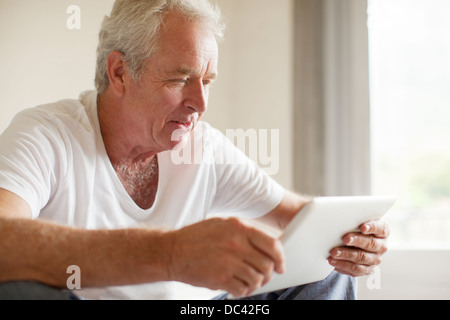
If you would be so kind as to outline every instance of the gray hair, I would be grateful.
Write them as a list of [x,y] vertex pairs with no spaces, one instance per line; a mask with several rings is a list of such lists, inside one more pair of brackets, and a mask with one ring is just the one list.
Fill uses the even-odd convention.
[[131,76],[137,82],[144,71],[144,61],[157,51],[158,36],[165,14],[174,8],[189,19],[199,21],[212,31],[219,42],[223,37],[224,24],[222,24],[220,11],[207,0],[116,0],[110,16],[104,18],[99,35],[99,44],[97,50],[97,61],[95,83],[98,92],[103,93],[109,85],[109,80],[107,70],[107,56],[114,51],[123,53],[123,60],[127,63]]

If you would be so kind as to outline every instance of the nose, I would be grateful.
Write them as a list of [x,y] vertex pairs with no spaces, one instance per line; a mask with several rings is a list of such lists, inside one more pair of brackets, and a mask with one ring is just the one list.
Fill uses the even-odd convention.
[[201,81],[196,82],[191,84],[186,87],[185,105],[200,114],[204,113],[207,109],[208,100],[209,94],[208,88],[206,88]]

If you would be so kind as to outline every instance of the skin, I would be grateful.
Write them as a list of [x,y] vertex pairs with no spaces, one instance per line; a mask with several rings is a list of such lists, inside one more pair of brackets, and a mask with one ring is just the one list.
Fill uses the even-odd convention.
[[[176,231],[140,229],[114,230],[84,230],[60,226],[45,221],[31,220],[31,211],[26,202],[10,192],[0,188],[0,281],[21,280],[32,280],[63,288],[67,279],[66,268],[73,264],[80,266],[83,274],[81,287],[122,285],[175,280],[202,287],[225,290],[235,296],[246,296],[270,280],[273,272],[283,273],[284,269],[284,254],[279,240],[246,221],[235,218],[206,220]],[[218,48],[213,35],[200,25],[187,20],[175,11],[167,14],[161,36],[159,50],[145,62],[145,73],[139,81],[132,79],[120,52],[112,52],[108,58],[109,87],[98,99],[98,111],[103,140],[113,167],[127,165],[138,173],[147,169],[159,152],[173,149],[179,142],[172,139],[174,131],[184,130],[186,137],[207,109],[210,84],[217,78]],[[339,272],[355,276],[367,275],[373,271],[373,267],[381,262],[382,256],[387,251],[386,240],[389,235],[388,226],[379,220],[361,225],[361,232],[348,234],[343,239],[346,246],[333,249],[330,254],[330,262]],[[308,198],[287,191],[282,202],[259,221],[281,231],[307,202]],[[130,195],[141,208],[150,208],[154,200],[144,191],[157,183],[157,174],[144,183],[142,189]],[[121,179],[125,186],[139,182]]]

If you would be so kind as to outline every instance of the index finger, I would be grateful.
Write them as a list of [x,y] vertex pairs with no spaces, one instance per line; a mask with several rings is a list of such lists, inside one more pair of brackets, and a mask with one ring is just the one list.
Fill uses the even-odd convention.
[[250,242],[256,249],[272,259],[275,265],[275,270],[279,273],[283,273],[285,268],[284,263],[285,258],[284,255],[284,250],[280,240],[272,237],[267,234],[266,233],[256,229],[255,229],[250,238]]
[[381,220],[376,220],[368,222],[367,222],[361,225],[360,228],[362,234],[367,235],[372,235],[378,238],[388,238],[390,234],[390,230],[389,225],[385,222]]

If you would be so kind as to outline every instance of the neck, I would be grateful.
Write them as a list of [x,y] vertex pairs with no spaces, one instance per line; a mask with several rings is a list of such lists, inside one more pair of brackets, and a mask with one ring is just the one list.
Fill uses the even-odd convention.
[[154,158],[157,152],[143,147],[134,139],[137,135],[132,132],[134,126],[127,122],[127,117],[121,113],[120,105],[116,102],[109,98],[107,94],[99,94],[97,104],[98,105],[97,110],[101,133],[105,148],[110,160],[114,167],[143,163],[147,163]]

